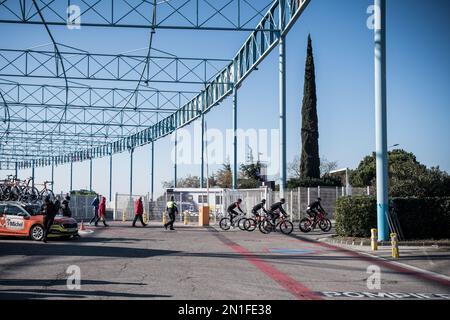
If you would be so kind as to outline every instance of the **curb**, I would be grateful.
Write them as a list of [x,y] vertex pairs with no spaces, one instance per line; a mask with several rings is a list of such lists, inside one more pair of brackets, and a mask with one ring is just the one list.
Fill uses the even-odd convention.
[[[353,240],[335,239],[332,237],[325,237],[323,238],[319,238],[318,241],[325,242],[333,244],[338,244],[356,246],[371,246],[371,241],[366,239],[362,240]],[[448,248],[450,247],[450,242],[445,242],[439,243],[441,242],[425,241],[399,241],[398,244],[400,246],[417,246],[421,247]],[[380,246],[391,246],[391,241],[379,241],[378,244]]]

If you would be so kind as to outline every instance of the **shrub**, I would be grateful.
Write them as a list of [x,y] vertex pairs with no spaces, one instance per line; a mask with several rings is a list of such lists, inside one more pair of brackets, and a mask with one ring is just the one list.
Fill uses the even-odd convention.
[[433,198],[393,198],[393,205],[398,216],[404,235],[406,239],[437,239],[450,238],[450,197],[437,197]]
[[287,183],[287,187],[288,189],[292,189],[300,187],[315,187],[320,186],[341,187],[342,185],[340,178],[328,176],[325,176],[321,178],[307,178],[303,179],[295,178],[290,179]]
[[[450,238],[450,197],[436,197],[434,198],[393,198],[391,204],[395,209],[401,226],[406,239],[437,239]],[[375,197],[350,197],[345,197],[339,198],[336,204],[335,214],[337,234],[341,236],[360,237],[370,237],[370,228],[375,228],[377,223],[376,201]]]
[[375,227],[377,222],[376,219],[376,197],[360,196],[345,196],[347,197],[342,197],[337,200],[335,209],[336,231],[338,235],[343,236],[365,237],[370,236],[370,229]]

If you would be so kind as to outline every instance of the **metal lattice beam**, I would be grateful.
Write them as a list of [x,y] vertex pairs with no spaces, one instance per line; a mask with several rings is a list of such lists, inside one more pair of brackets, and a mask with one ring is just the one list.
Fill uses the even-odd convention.
[[134,82],[139,81],[143,69],[147,63],[151,66],[144,75],[143,81],[147,83],[172,83],[195,84],[204,84],[209,82],[211,77],[221,69],[225,63],[230,63],[229,59],[188,58],[169,56],[151,56],[148,61],[146,56],[121,54],[101,54],[73,51],[60,51],[61,58],[57,57],[57,51],[0,49],[0,76],[5,77],[52,78],[60,79],[64,77],[61,66],[61,59],[65,66],[67,79],[72,80],[130,81]]
[[[116,27],[135,28],[203,30],[243,31],[250,32],[254,30],[253,26],[260,20],[274,0],[260,0],[256,1],[242,0],[159,0],[156,5],[157,19],[153,22],[150,14],[154,9],[154,1],[136,0],[72,0],[66,1],[44,0],[36,0],[42,12],[47,18],[47,25],[65,26],[70,25],[74,27],[79,24],[83,27]],[[0,5],[0,23],[42,24],[37,11],[31,0],[1,0]],[[71,5],[79,6],[70,8]]]
[[[62,152],[58,149],[51,157],[44,155],[33,158],[22,157],[18,154],[5,154],[0,163],[11,164],[13,160],[3,161],[12,157],[17,161],[19,168],[28,168],[32,165],[37,166],[45,166],[51,163],[58,164],[102,157],[116,153],[127,151],[154,141],[171,133],[178,128],[187,125],[207,112],[222,101],[232,93],[233,88],[239,86],[245,79],[272,50],[278,44],[280,37],[286,35],[292,26],[311,0],[287,0],[285,1],[275,1],[231,61],[212,77],[210,77],[203,90],[180,107],[173,113],[142,129],[133,128],[133,131],[126,132],[124,125],[116,128],[107,121],[97,127],[93,125],[88,128],[83,128],[79,131],[69,131],[72,135],[77,135],[82,132],[91,134],[91,138],[105,136],[108,141],[94,140],[86,141],[86,145],[80,144],[83,150],[75,149],[66,150]],[[71,62],[67,69],[67,73],[75,72],[77,62],[70,57],[66,59]],[[22,129],[27,133],[47,130],[39,127],[46,124],[41,123],[35,127]],[[59,76],[53,60],[53,68],[38,71],[47,72]],[[280,2],[284,5],[282,12],[284,24],[280,24]],[[108,132],[121,137],[111,142]],[[17,60],[8,61],[8,67],[15,68]],[[90,54],[77,52],[77,56],[82,56],[84,60]],[[81,74],[87,79],[86,75],[93,74],[84,69]],[[52,138],[61,132],[67,132],[64,127],[59,129]],[[110,77],[115,80],[124,80],[119,71],[119,77]],[[15,74],[23,72],[23,68],[17,67]],[[144,64],[142,55],[138,60],[140,65]],[[32,76],[27,69],[23,76]],[[51,104],[47,101],[45,108],[51,108]],[[107,68],[108,62],[103,65],[102,71]],[[26,137],[17,143],[26,143]],[[0,71],[5,70],[5,66],[0,65]],[[28,126],[34,125],[32,123],[24,122]],[[129,70],[133,73],[133,67],[129,66]],[[7,148],[4,144],[0,144],[1,148]],[[55,147],[60,148],[62,146],[55,143]],[[49,60],[52,54],[47,52]],[[114,57],[118,61],[122,58]],[[47,63],[40,63],[41,67]],[[174,82],[172,78],[167,82]],[[92,146],[87,147],[90,141]],[[25,56],[30,54],[22,52]],[[11,126],[16,125],[12,121]],[[86,124],[80,123],[80,127]],[[121,110],[116,115],[120,115]],[[18,130],[23,128],[14,128]],[[11,150],[7,152],[15,152]]]

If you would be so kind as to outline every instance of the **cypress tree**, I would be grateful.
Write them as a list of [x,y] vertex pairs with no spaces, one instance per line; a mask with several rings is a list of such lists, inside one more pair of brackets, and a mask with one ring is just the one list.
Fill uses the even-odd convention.
[[320,178],[320,164],[318,140],[319,136],[318,128],[317,103],[315,77],[315,71],[313,53],[311,38],[309,34],[308,41],[307,55],[305,69],[304,92],[302,106],[302,122],[301,135],[302,147],[300,168],[301,178]]

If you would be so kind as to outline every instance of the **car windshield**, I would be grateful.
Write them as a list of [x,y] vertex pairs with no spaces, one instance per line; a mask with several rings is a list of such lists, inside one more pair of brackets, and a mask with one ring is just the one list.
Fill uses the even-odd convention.
[[26,205],[24,208],[29,214],[33,216],[35,215],[39,215],[41,212],[41,207],[38,205]]

